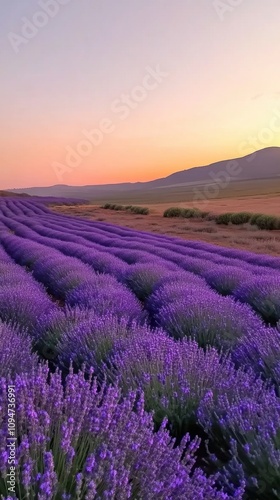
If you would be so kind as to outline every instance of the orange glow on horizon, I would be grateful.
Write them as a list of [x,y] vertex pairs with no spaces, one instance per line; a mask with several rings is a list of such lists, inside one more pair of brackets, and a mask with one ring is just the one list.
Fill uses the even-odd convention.
[[158,2],[142,1],[141,6],[125,0],[121,8],[118,3],[74,2],[61,8],[60,14],[21,47],[18,54],[13,53],[6,31],[18,32],[22,15],[31,16],[31,1],[6,3],[2,13],[3,46],[0,62],[5,71],[0,87],[3,104],[1,111],[0,189],[19,188],[60,184],[78,185],[146,181],[167,176],[177,171],[238,157],[271,146],[280,146],[280,100],[278,50],[280,43],[280,3],[270,10],[262,1],[244,2],[228,11],[222,23],[211,2],[164,2],[164,8],[159,8]]

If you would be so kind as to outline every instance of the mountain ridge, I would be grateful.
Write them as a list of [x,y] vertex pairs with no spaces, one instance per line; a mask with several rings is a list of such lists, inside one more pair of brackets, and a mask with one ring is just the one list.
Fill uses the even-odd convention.
[[178,171],[161,178],[143,182],[130,182],[110,184],[90,184],[82,186],[72,186],[64,184],[59,184],[46,187],[35,187],[18,189],[6,190],[11,193],[25,193],[30,195],[45,196],[70,196],[86,198],[99,194],[128,192],[171,187],[175,185],[192,185],[204,183],[214,184],[217,175],[228,175],[231,180],[241,181],[242,180],[258,180],[268,178],[275,178],[280,177],[280,147],[269,147],[257,151],[243,157],[223,160],[207,165],[194,167]]

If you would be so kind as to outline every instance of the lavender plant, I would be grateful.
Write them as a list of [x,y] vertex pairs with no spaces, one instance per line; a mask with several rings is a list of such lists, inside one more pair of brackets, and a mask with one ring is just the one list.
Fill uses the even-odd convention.
[[237,287],[246,283],[252,278],[252,274],[240,268],[231,266],[222,266],[221,268],[211,271],[205,273],[204,277],[209,285],[222,295],[228,295],[232,294]]
[[280,278],[277,274],[276,276],[264,277],[260,277],[253,279],[237,288],[234,294],[239,301],[249,303],[268,323],[275,324],[280,320]]
[[157,290],[163,286],[168,284],[181,283],[185,284],[187,286],[190,284],[194,284],[202,286],[206,286],[206,282],[205,279],[191,272],[186,271],[182,270],[178,270],[180,271],[175,271],[171,272],[166,275],[163,276],[156,284],[153,289],[153,292],[157,291]]
[[240,337],[246,335],[251,331],[255,331],[263,327],[262,322],[247,305],[238,303],[228,297],[222,297],[215,293],[199,287],[197,290],[192,289],[192,294],[186,294],[181,299],[162,306],[155,316],[158,325],[165,329],[170,335],[177,339],[188,337],[196,340],[201,347],[209,345],[215,346],[218,349],[228,350],[234,346]]
[[145,406],[148,411],[153,411],[155,423],[158,427],[167,415],[169,427],[173,435],[180,439],[187,432],[197,432],[196,412],[202,397],[211,389],[216,394],[224,394],[228,386],[235,377],[236,371],[233,365],[227,360],[219,355],[215,348],[207,348],[206,351],[198,347],[197,343],[186,339],[181,342],[176,342],[172,339],[167,337],[163,331],[148,332],[145,336],[133,336],[129,338],[125,342],[115,343],[115,350],[111,357],[109,366],[102,366],[109,381],[120,385],[125,394],[131,389],[141,388],[145,395]]
[[116,344],[120,345],[122,341],[125,347],[127,340],[134,336],[144,338],[151,332],[147,326],[141,326],[125,317],[119,318],[109,314],[102,316],[97,315],[92,311],[87,311],[87,317],[82,318],[65,331],[59,338],[57,349],[60,366],[68,368],[72,362],[75,369],[81,369],[84,364],[87,372],[92,367],[96,375],[100,373],[101,365],[106,362],[112,353]]
[[33,269],[34,275],[40,282],[44,283],[52,294],[56,297],[64,300],[67,292],[82,284],[90,278],[96,276],[92,269],[75,258],[62,256],[64,255],[54,256],[50,255],[40,259],[35,264]]
[[[195,468],[195,459],[194,455],[199,443],[197,439],[189,443],[188,435],[179,447],[174,448],[174,444],[165,428],[165,421],[157,433],[153,432],[152,417],[144,412],[144,403],[142,395],[131,391],[126,398],[122,398],[118,388],[103,386],[98,389],[95,379],[85,380],[83,372],[76,375],[70,372],[63,387],[59,373],[49,374],[47,367],[42,366],[26,375],[18,376],[13,380],[17,419],[16,466],[16,497],[22,499],[56,500],[73,498],[80,499],[104,499],[120,500],[144,498],[148,500],[182,499],[191,500],[195,499],[226,500],[228,495],[214,488],[215,477],[207,478],[199,468]],[[4,498],[8,494],[7,411],[7,386],[10,382],[2,378],[0,391],[2,404],[0,408],[1,429],[0,440],[0,492]],[[241,489],[236,497],[242,499]]]
[[170,305],[174,303],[180,302],[183,298],[194,293],[198,293],[201,287],[202,288],[201,293],[208,289],[207,288],[206,283],[201,280],[201,283],[192,282],[188,280],[187,283],[183,278],[182,280],[174,279],[175,280],[170,279],[165,282],[162,286],[156,287],[156,289],[151,295],[147,301],[145,306],[152,315],[159,316],[159,312],[165,303],[166,304]]
[[272,383],[278,396],[280,396],[280,331],[274,328],[261,328],[248,334],[240,339],[231,353],[232,358],[237,366],[249,368],[258,376],[260,376],[265,380]]
[[220,481],[229,492],[245,479],[247,498],[257,498],[261,500],[269,500],[278,499],[280,495],[280,401],[273,391],[268,390],[259,379],[249,385],[249,379],[245,384],[240,378],[238,383],[232,384],[231,390],[226,394],[215,395],[211,390],[202,400],[198,410],[198,417],[199,421],[209,436],[213,447],[219,457],[223,456],[223,460],[213,457],[216,465],[221,467]]
[[20,327],[22,329],[31,330],[33,329],[39,315],[49,312],[54,306],[53,302],[48,298],[47,294],[42,293],[39,287],[29,286],[23,283],[19,285],[15,285],[12,287],[6,286],[0,287],[0,318],[5,322],[9,322]]
[[31,332],[34,345],[37,351],[46,359],[54,361],[57,361],[58,352],[57,347],[62,336],[67,334],[71,329],[92,316],[92,312],[89,310],[82,310],[78,308],[66,309],[55,308],[45,314],[42,314],[38,317],[35,325]]
[[90,309],[100,316],[108,313],[115,315],[120,318],[125,316],[142,322],[145,318],[141,304],[133,294],[124,286],[119,283],[111,283],[111,277],[106,275],[101,275],[96,277],[96,279],[82,285],[67,293],[66,296],[66,304],[70,307],[79,307],[83,309]]
[[26,333],[18,330],[10,325],[0,322],[0,377],[13,376],[18,373],[29,372],[38,363],[38,359],[36,355],[32,353],[32,347],[31,340]]
[[125,275],[125,282],[138,298],[143,301],[147,299],[152,292],[154,287],[159,280],[165,275],[169,274],[168,269],[167,269],[160,265],[155,265],[151,264],[138,264],[132,265]]
[[211,262],[195,257],[183,256],[185,257],[178,257],[178,263],[184,270],[203,276],[204,273],[213,267],[215,268],[215,263]]
[[10,258],[1,244],[0,242],[0,262],[3,263],[7,263],[11,262],[11,259]]

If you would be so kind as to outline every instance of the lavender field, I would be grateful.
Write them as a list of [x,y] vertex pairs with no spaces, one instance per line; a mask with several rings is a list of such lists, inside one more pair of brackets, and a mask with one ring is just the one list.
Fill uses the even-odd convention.
[[14,498],[23,499],[205,500],[248,499],[272,500],[280,498],[280,306],[280,258],[176,239],[52,213],[44,200],[2,198],[0,202],[0,413],[0,495],[2,499]]

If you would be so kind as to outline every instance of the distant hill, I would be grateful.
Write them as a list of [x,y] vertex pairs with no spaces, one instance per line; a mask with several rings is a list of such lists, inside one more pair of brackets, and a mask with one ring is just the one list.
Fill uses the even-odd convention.
[[235,173],[231,178],[236,181],[252,181],[271,178],[278,178],[280,183],[280,147],[270,147],[258,151],[250,155],[240,158],[218,162],[205,166],[196,167],[176,172],[166,177],[146,182],[126,183],[99,185],[76,186],[58,185],[47,187],[39,187],[11,190],[10,193],[26,193],[30,195],[41,196],[71,197],[89,199],[109,197],[114,194],[129,193],[134,194],[151,190],[166,189],[177,186],[188,186],[197,185],[215,182],[214,177],[223,172],[228,172],[232,165],[235,169]]
[[0,190],[0,197],[26,197],[31,195],[24,193],[19,193],[15,191],[4,191]]

